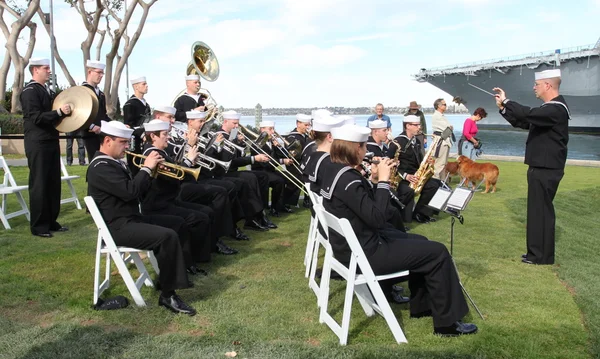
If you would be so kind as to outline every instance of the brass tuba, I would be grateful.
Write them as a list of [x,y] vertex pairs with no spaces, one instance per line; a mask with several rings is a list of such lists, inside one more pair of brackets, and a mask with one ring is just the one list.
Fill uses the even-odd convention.
[[[218,61],[212,49],[206,44],[200,41],[193,42],[191,49],[191,60],[188,65],[186,71],[186,75],[198,75],[203,79],[210,82],[216,81],[219,77],[220,69]],[[200,87],[199,93],[203,99],[208,113],[206,119],[207,122],[212,119],[216,119],[221,122],[221,116],[218,105],[210,92],[206,89]],[[172,102],[172,106],[179,97],[185,93],[186,89],[179,92]]]

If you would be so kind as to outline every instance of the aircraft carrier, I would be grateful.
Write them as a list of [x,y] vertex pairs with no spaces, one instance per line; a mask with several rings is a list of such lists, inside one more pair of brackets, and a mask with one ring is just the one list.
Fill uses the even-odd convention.
[[571,112],[570,131],[600,134],[600,38],[596,44],[588,45],[492,60],[427,69],[422,69],[414,76],[417,81],[430,83],[451,95],[458,102],[462,102],[471,112],[478,107],[485,107],[490,115],[477,126],[481,128],[506,128],[510,126],[495,110],[495,103],[492,97],[468,84],[471,84],[490,92],[495,86],[505,90],[508,98],[529,106],[537,106],[542,103],[533,94],[534,72],[557,68],[561,69],[562,83],[559,91],[565,98]]

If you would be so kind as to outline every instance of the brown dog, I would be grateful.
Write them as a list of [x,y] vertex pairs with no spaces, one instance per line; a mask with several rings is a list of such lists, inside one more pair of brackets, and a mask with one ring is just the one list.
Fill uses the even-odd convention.
[[445,167],[445,171],[448,175],[449,173],[448,182],[450,183],[453,176],[458,175],[459,175],[459,166],[458,162],[448,162]]
[[483,193],[488,193],[491,186],[492,188],[491,193],[494,193],[496,189],[496,184],[499,174],[499,170],[497,166],[491,163],[478,163],[473,161],[467,157],[462,155],[458,157],[457,161],[459,168],[459,172],[462,177],[473,183],[472,187],[475,189],[475,183],[485,179],[486,188]]

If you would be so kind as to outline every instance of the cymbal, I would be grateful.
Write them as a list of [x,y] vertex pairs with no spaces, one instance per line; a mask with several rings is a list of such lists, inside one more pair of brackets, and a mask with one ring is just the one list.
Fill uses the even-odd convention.
[[91,122],[96,116],[98,109],[98,101],[96,96],[91,89],[81,86],[75,86],[62,91],[56,98],[55,98],[52,109],[56,110],[65,104],[69,104],[71,107],[71,114],[62,118],[55,126],[58,131],[66,133],[76,131],[83,127],[88,127]]

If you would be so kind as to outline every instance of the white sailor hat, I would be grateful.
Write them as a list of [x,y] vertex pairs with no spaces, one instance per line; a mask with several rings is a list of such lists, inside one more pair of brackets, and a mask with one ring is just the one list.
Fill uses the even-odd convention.
[[350,125],[354,125],[356,124],[355,119],[353,116],[347,115],[340,115],[335,117],[344,121],[344,124]]
[[117,121],[111,121],[109,122],[105,121],[101,121],[101,132],[107,135],[123,138],[129,139],[132,135],[134,130],[129,128],[121,122]]
[[240,114],[233,110],[229,110],[222,113],[222,118],[225,120],[238,120],[241,118],[241,114]]
[[185,78],[186,81],[194,81],[198,80],[199,82],[200,78],[199,75],[187,75]]
[[275,125],[274,121],[263,121],[259,123],[259,128],[268,127],[275,127]]
[[158,112],[156,111],[166,113],[173,115],[177,114],[176,113],[176,108],[169,106],[158,106],[154,107],[154,112]]
[[102,70],[104,70],[106,66],[105,64],[99,61],[91,60],[88,59],[86,63],[86,67],[90,68],[94,68]]
[[313,110],[311,111],[311,115],[313,120],[319,117],[326,116],[331,116],[332,114],[331,112],[325,109],[316,109],[318,110]]
[[322,116],[313,120],[312,126],[312,130],[318,132],[331,132],[331,129],[344,125],[344,120],[330,116]]
[[187,119],[205,119],[207,115],[207,112],[197,111],[194,110],[186,112],[186,115]]
[[559,69],[550,69],[552,70],[547,70],[535,73],[535,80],[540,80],[552,78],[560,78],[561,76],[561,70]]
[[50,64],[50,63],[49,59],[45,58],[36,58],[34,59],[30,59],[29,64],[31,66],[49,66]]
[[342,140],[361,143],[362,142],[367,142],[369,135],[370,137],[371,131],[367,128],[362,126],[354,125],[344,125],[340,127],[336,127],[331,129],[331,133],[334,140]]
[[170,130],[170,123],[158,119],[154,119],[149,122],[144,124],[144,128],[145,132],[166,131]]
[[300,113],[296,115],[296,120],[299,122],[306,123],[310,123],[312,118],[310,115],[300,114]]
[[369,122],[368,126],[372,129],[378,129],[387,128],[387,122],[385,121],[379,120],[375,120],[370,122]]
[[420,117],[413,115],[406,115],[408,116],[404,116],[403,122],[406,123],[420,123]]
[[137,83],[146,82],[146,78],[145,76],[141,76],[130,80],[130,84],[133,85]]

